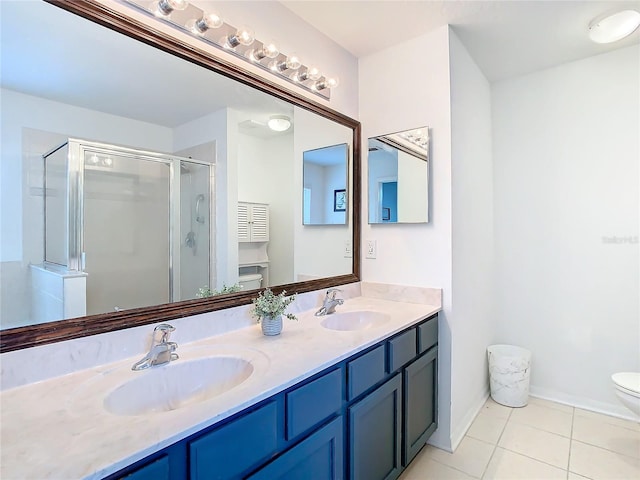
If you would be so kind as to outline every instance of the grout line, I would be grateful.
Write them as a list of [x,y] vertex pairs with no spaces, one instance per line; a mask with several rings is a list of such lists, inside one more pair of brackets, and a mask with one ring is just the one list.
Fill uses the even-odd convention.
[[576,407],[572,408],[572,414],[571,425],[569,441],[569,453],[567,463],[567,480],[568,480],[570,469],[573,440],[573,432],[575,416],[575,408]]
[[484,478],[487,472],[488,468],[491,463],[496,452],[501,438],[505,431],[510,419],[513,409],[511,409],[506,419],[499,436],[494,446],[494,448],[488,461],[484,469],[480,478]]

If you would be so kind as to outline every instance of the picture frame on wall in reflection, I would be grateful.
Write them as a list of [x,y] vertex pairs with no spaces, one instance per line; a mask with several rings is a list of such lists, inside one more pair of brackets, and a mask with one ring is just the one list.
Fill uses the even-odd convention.
[[384,208],[383,206],[382,211],[382,220],[385,221],[389,221],[391,218],[391,212],[390,208]]
[[346,189],[339,189],[334,191],[334,209],[333,207],[334,212],[346,212]]

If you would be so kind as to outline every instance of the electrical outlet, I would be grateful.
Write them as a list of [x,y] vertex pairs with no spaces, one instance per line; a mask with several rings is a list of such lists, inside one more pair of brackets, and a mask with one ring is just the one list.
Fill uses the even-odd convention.
[[366,258],[373,259],[375,259],[377,255],[377,249],[376,240],[367,240],[366,251]]
[[344,245],[344,258],[352,258],[352,245],[350,241],[346,241]]

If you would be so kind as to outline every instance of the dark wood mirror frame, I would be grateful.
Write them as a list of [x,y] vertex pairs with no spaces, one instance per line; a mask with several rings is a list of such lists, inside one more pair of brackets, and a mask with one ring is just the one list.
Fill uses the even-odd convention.
[[[43,0],[110,29],[147,44],[286,101],[336,122],[353,130],[352,148],[353,153],[351,173],[352,187],[352,205],[351,210],[353,258],[351,274],[283,285],[273,288],[275,293],[285,290],[290,293],[301,293],[359,281],[360,277],[360,227],[361,205],[360,173],[361,163],[361,127],[359,122],[300,95],[287,90],[275,83],[168,35],[92,0]],[[0,332],[0,353],[118,330],[248,304],[256,295],[257,291],[219,296],[110,313],[57,321],[43,324],[8,329]]]

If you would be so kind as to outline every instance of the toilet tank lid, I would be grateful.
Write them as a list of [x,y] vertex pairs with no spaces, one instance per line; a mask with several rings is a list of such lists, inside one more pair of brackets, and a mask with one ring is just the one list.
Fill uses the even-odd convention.
[[637,392],[640,392],[640,372],[623,372],[612,375],[612,379],[614,383],[623,388]]
[[240,282],[260,280],[262,279],[262,275],[260,274],[248,274],[246,275],[241,275],[239,276],[239,280]]

